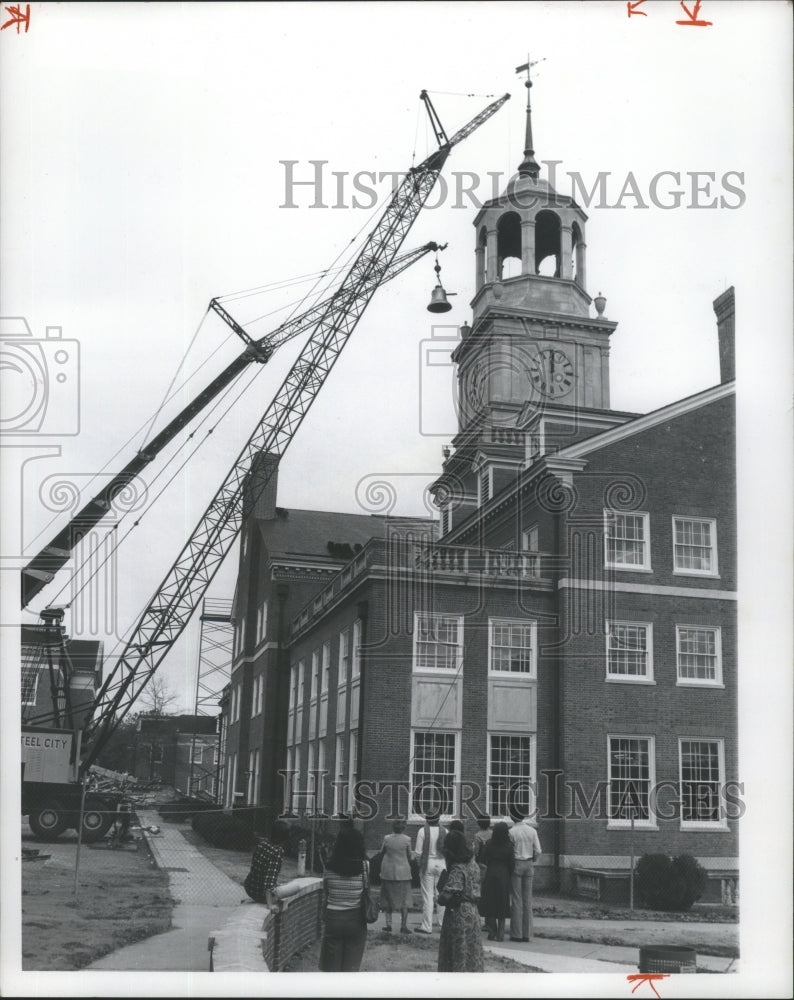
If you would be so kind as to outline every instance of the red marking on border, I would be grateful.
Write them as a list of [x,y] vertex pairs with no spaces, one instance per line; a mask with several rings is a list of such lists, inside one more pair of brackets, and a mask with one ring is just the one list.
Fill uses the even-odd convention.
[[680,0],[680,4],[687,16],[688,20],[679,20],[674,23],[679,25],[700,26],[711,26],[712,22],[698,19],[701,6],[701,0],[696,0],[693,10],[691,12],[684,2],[684,0]]
[[660,998],[660,995],[656,989],[655,985],[655,981],[668,978],[670,974],[654,973],[638,973],[634,974],[630,974],[626,977],[628,982],[637,981],[631,991],[633,993],[637,990],[639,986],[646,982],[650,985],[657,998]]
[[29,31],[30,17],[30,5],[28,2],[24,15],[21,10],[21,6],[5,6],[5,11],[12,16],[0,27],[0,31],[16,24],[17,34],[20,34],[20,25],[24,24],[25,33]]
[[629,18],[633,15],[647,16],[646,12],[639,10],[640,5],[646,1],[644,0],[628,0],[627,5],[627,15]]

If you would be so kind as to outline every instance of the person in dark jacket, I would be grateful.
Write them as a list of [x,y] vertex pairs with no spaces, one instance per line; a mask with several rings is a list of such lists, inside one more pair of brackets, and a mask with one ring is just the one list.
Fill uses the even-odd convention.
[[510,901],[511,879],[514,867],[514,849],[508,833],[509,829],[506,823],[499,822],[494,825],[491,839],[484,844],[479,857],[480,863],[485,865],[485,874],[481,892],[480,911],[485,919],[489,940],[504,941],[505,920],[511,915]]

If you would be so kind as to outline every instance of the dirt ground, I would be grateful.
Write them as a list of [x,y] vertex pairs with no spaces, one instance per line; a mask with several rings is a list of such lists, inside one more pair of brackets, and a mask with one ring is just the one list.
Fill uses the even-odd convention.
[[153,867],[144,844],[135,843],[114,849],[104,845],[81,845],[77,898],[74,893],[77,841],[76,832],[65,833],[54,843],[38,842],[24,825],[21,846],[39,851],[39,860],[22,861],[21,866],[22,969],[26,971],[69,971],[83,968],[98,958],[122,946],[170,929],[173,904],[168,889],[168,876]]
[[[380,931],[370,930],[360,972],[437,972],[438,948],[438,935],[431,939],[415,935],[385,934]],[[490,973],[523,973],[544,971],[503,957],[486,953],[484,971]],[[318,972],[320,945],[319,941],[295,956],[283,971],[288,972]]]

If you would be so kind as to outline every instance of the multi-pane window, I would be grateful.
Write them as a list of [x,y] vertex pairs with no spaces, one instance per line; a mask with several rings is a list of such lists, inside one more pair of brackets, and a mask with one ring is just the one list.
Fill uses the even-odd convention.
[[327,694],[329,687],[330,669],[331,647],[330,642],[324,642],[322,649],[322,664],[321,687],[321,692]]
[[263,599],[259,607],[257,615],[257,625],[256,642],[258,643],[264,639],[267,629],[267,615],[268,607],[266,599]]
[[311,681],[310,698],[312,702],[317,698],[319,686],[319,667],[320,657],[319,650],[315,650],[312,654],[311,667]]
[[353,622],[352,639],[351,664],[351,678],[359,676],[360,672],[361,648],[361,621],[358,619]]
[[674,569],[676,572],[697,575],[715,575],[717,571],[716,523],[714,519],[685,518],[673,516]]
[[323,808],[324,804],[326,756],[326,747],[324,739],[318,742],[317,767],[316,784],[315,788],[317,812],[321,812]]
[[650,569],[649,530],[649,517],[647,513],[627,513],[605,510],[605,554],[606,566],[627,569]]
[[530,676],[535,675],[535,642],[536,626],[534,622],[502,619],[490,619],[489,650],[489,671],[496,673],[509,673]]
[[635,822],[648,824],[653,818],[650,811],[649,797],[653,779],[653,740],[649,737],[609,736],[609,791],[608,816],[611,823],[629,824],[633,818]]
[[416,613],[415,618],[415,627],[414,670],[456,670],[462,661],[462,620],[457,617]]
[[676,629],[677,661],[677,675],[679,684],[710,685],[718,685],[722,683],[721,659],[721,640],[719,628],[678,625]]
[[23,662],[21,673],[21,701],[22,705],[30,705],[35,704],[36,700],[39,675],[39,668],[37,662],[32,665]]
[[304,702],[304,685],[305,665],[302,659],[298,664],[297,702],[296,706],[299,710],[303,708]]
[[191,763],[196,764],[202,764],[204,747],[201,743],[194,740],[191,747]]
[[350,647],[350,629],[346,628],[340,633],[339,648],[338,673],[338,686],[346,685],[349,669]]
[[344,790],[346,782],[346,763],[344,751],[345,747],[343,734],[336,736],[334,776],[334,814],[338,815],[344,812],[344,805],[345,801]]
[[714,740],[680,739],[679,744],[680,762],[681,810],[681,823],[721,823],[720,792],[722,785],[722,741]]
[[652,662],[652,625],[645,623],[612,622],[607,622],[607,675],[608,679],[629,680],[653,680]]
[[531,786],[531,737],[527,735],[493,735],[489,735],[489,769],[488,792],[489,811],[492,816],[508,817],[512,812],[511,808],[519,807],[529,811]]
[[411,807],[414,814],[424,815],[439,810],[445,814],[454,811],[454,787],[456,772],[456,734],[447,732],[417,731],[413,733],[413,747],[411,771]]
[[353,810],[355,803],[355,786],[357,777],[358,759],[358,731],[350,731],[349,751],[348,788],[348,798],[347,807],[349,811]]

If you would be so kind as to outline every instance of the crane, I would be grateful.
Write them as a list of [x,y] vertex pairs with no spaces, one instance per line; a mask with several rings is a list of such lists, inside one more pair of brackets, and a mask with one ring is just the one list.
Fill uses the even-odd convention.
[[[440,144],[423,162],[407,171],[335,293],[314,313],[312,331],[272,400],[152,598],[148,602],[82,722],[80,751],[73,753],[76,788],[187,625],[261,492],[265,489],[274,463],[252,485],[250,471],[255,458],[264,451],[280,460],[373,296],[394,263],[403,241],[428,198],[453,147],[473,133],[509,100],[508,93],[490,104],[448,139],[425,90],[419,97],[424,102]],[[52,818],[52,831],[63,823],[63,804],[56,808],[42,788],[35,800],[36,825],[42,829],[42,816]]]
[[[23,568],[21,577],[22,607],[27,607],[68,561],[79,540],[101,521],[111,509],[113,501],[124,487],[143,471],[177,434],[182,430],[252,363],[266,364],[278,348],[304,331],[320,319],[329,306],[332,299],[328,298],[289,320],[264,337],[254,340],[214,297],[206,308],[218,314],[246,345],[243,351],[186,406],[140,451],[116,474],[72,517],[67,525],[56,533]],[[367,278],[374,288],[391,280],[428,253],[446,249],[433,241],[395,258],[388,265],[382,261]]]

